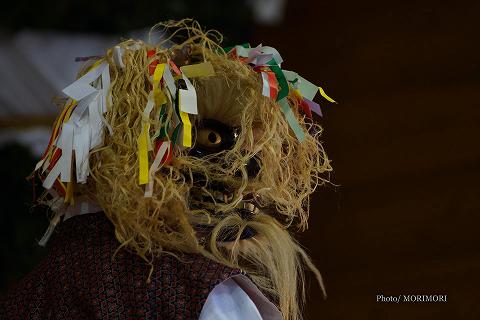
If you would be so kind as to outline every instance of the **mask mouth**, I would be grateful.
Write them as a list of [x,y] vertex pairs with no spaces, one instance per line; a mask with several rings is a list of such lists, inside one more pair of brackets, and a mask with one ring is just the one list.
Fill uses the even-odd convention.
[[[193,209],[204,209],[216,216],[219,216],[231,214],[231,211],[227,213],[218,212],[218,205],[226,205],[231,203],[235,198],[236,191],[230,189],[220,182],[213,182],[204,187],[193,187],[190,191],[190,207]],[[252,215],[260,213],[261,207],[258,200],[259,200],[260,196],[253,192],[249,192],[242,196],[242,200],[237,203],[233,211],[233,213],[238,213],[242,219],[249,220]]]
[[[196,188],[191,191],[191,209],[202,209],[207,211],[216,218],[221,219],[227,216],[236,214],[243,220],[249,221],[254,219],[256,215],[260,214],[261,208],[257,200],[259,196],[252,192],[245,194],[235,207],[234,209],[227,212],[219,212],[215,209],[220,205],[230,204],[235,197],[235,193],[223,187],[223,191],[219,190],[219,184],[214,184],[215,188]],[[240,226],[230,226],[222,229],[218,235],[216,240],[219,242],[231,242],[237,239],[244,240],[251,238],[257,235],[257,231],[250,226],[246,226],[239,236]],[[211,224],[197,223],[194,228],[203,236],[210,234],[215,226]]]

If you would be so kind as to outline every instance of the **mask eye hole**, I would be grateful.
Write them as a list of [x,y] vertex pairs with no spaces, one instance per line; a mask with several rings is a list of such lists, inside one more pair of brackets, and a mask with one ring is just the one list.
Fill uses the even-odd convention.
[[210,150],[219,148],[222,144],[222,137],[220,133],[213,129],[209,128],[201,128],[198,132],[197,141],[199,145]]

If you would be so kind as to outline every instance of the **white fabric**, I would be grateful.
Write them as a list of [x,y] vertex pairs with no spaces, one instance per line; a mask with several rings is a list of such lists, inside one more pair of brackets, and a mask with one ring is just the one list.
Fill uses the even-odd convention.
[[215,287],[209,295],[200,315],[200,320],[241,320],[245,319],[258,320],[262,320],[261,316],[254,303],[240,286],[232,279],[228,279]]
[[251,320],[282,320],[281,314],[278,310],[259,290],[245,275],[238,275],[224,281],[215,287],[209,295],[205,303],[200,316],[199,320],[242,320],[246,319]]

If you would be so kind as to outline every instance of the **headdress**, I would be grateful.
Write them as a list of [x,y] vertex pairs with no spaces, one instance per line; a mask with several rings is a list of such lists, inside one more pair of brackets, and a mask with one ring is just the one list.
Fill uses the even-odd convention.
[[[184,21],[161,24],[171,35],[155,45],[133,40],[127,40],[109,49],[104,57],[88,61],[77,80],[62,91],[66,97],[64,107],[54,125],[50,142],[36,169],[48,194],[44,198],[57,210],[44,242],[59,219],[101,208],[114,225],[121,246],[138,254],[151,264],[160,252],[192,252],[202,254],[247,272],[259,287],[270,293],[278,303],[282,312],[293,318],[298,314],[296,297],[286,293],[296,291],[297,278],[302,279],[301,267],[302,261],[319,276],[318,272],[299,245],[290,236],[286,228],[294,226],[301,230],[307,227],[309,197],[316,187],[327,180],[323,174],[331,170],[330,163],[319,140],[322,128],[313,121],[313,112],[321,116],[320,105],[312,101],[318,93],[325,101],[334,102],[321,87],[313,84],[294,72],[282,69],[283,59],[276,49],[266,46],[239,45],[228,48],[220,47],[221,35],[215,31],[202,31],[197,22]],[[288,271],[293,276],[292,283],[286,283],[282,278]],[[250,238],[253,244],[243,244],[240,240]],[[234,243],[228,250],[221,244]]]

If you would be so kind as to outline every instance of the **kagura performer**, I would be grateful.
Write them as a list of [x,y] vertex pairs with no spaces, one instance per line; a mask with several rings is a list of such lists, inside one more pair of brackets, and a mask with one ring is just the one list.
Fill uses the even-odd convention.
[[75,82],[63,90],[66,97],[63,110],[55,122],[49,146],[34,171],[47,191],[40,200],[52,209],[51,225],[40,242],[44,245],[48,241],[49,253],[42,262],[0,301],[0,319],[300,319],[304,293],[304,271],[311,270],[323,288],[320,274],[304,251],[290,234],[290,230],[301,231],[307,227],[309,198],[317,186],[327,181],[330,163],[319,141],[321,127],[313,122],[312,112],[320,114],[319,105],[312,101],[318,91],[325,101],[334,101],[319,88],[292,71],[281,70],[282,57],[273,47],[240,45],[229,48],[221,48],[221,35],[215,31],[205,31],[193,20],[159,24],[171,36],[155,46],[134,40],[125,41],[108,50],[105,56],[87,61]]

